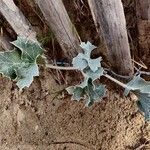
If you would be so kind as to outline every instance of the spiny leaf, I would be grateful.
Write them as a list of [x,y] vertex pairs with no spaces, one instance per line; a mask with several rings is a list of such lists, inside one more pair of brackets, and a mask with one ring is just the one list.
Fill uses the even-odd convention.
[[83,53],[79,53],[74,59],[73,57],[73,63],[72,61],[73,66],[79,69],[80,70],[82,70],[86,68],[87,67],[89,67],[93,72],[97,71],[99,67],[101,67],[100,61],[102,60],[101,57],[100,57],[96,59],[92,59],[90,58],[91,52],[92,50],[96,48],[96,47],[89,42],[85,43],[86,42],[82,42],[80,46],[84,49],[84,55]]
[[139,74],[138,76],[136,76],[127,84],[127,88],[125,90],[124,94],[127,95],[128,95],[130,90],[138,90],[143,93],[150,93],[150,82],[146,81],[142,78],[141,78]]
[[74,86],[67,87],[66,89],[69,94],[72,95],[72,96],[71,100],[77,100],[78,101],[84,98],[85,94],[85,88],[88,84],[88,78],[84,78],[84,80],[81,84]]
[[35,76],[39,76],[39,72],[37,64],[34,64],[27,66],[27,63],[25,67],[24,65],[23,68],[20,68],[16,70],[16,74],[17,76],[16,80],[17,82],[17,86],[21,89],[23,89],[25,87],[29,87],[30,85],[33,81],[33,77]]
[[101,99],[105,96],[106,90],[104,85],[94,86],[94,83],[93,85],[92,80],[89,80],[88,85],[85,89],[85,91],[88,97],[87,99],[86,106],[88,106],[88,107],[93,105],[95,103],[93,102],[101,101]]
[[74,67],[80,69],[78,70],[82,70],[85,69],[88,65],[88,61],[87,63],[86,58],[84,54],[80,53],[74,58],[73,59],[72,63]]
[[100,56],[99,58],[95,59],[90,59],[88,60],[88,64],[90,68],[93,72],[97,71],[99,67],[100,69],[101,65],[100,61],[102,60]]
[[85,56],[86,54],[89,58],[91,54],[91,52],[92,50],[96,48],[97,48],[97,47],[93,45],[88,41],[87,43],[83,42],[81,42],[80,46],[83,50],[84,49]]
[[18,48],[20,50],[21,50],[22,53],[21,56],[22,59],[27,60],[30,62],[36,62],[37,57],[43,53],[43,51],[39,43],[37,42],[39,41],[29,40],[27,38],[23,37],[18,37],[16,41],[12,42],[12,44]]
[[12,42],[12,44],[16,46],[19,49],[15,49],[12,51],[8,52],[0,52],[0,73],[1,73],[5,76],[10,78],[16,81],[19,88],[21,89],[25,87],[29,87],[33,80],[33,77],[39,75],[38,66],[36,63],[37,58],[43,53],[43,51],[40,45],[37,41],[27,40],[27,39],[22,37],[18,37],[16,41]]
[[84,88],[89,85],[88,84],[89,77],[84,77],[84,81],[80,84],[78,85],[79,87]]
[[104,69],[101,67],[99,67],[98,70],[97,69],[94,73],[92,70],[88,68],[86,68],[83,72],[84,77],[89,79],[89,78],[93,79],[91,80],[94,81],[102,76],[104,72]]
[[72,100],[79,100],[84,98],[85,96],[87,100],[86,105],[86,106],[90,106],[96,101],[101,99],[105,94],[106,90],[104,85],[95,86],[93,82],[94,81],[99,78],[103,75],[104,70],[101,66],[101,57],[100,57],[96,59],[91,59],[91,51],[96,48],[96,47],[89,42],[85,43],[86,42],[82,42],[80,46],[84,49],[84,53],[80,53],[74,58],[72,63],[74,67],[79,69],[82,73],[84,78],[84,80],[81,84],[74,86],[69,87],[65,90],[69,91],[67,92],[72,95]]
[[84,88],[83,88],[76,86],[71,86],[65,89],[69,92],[68,93],[72,95],[72,96],[71,100],[75,100],[79,101],[84,98],[85,93]]
[[144,115],[146,120],[150,120],[150,82],[146,81],[138,75],[139,76],[135,76],[127,85],[127,89],[126,87],[124,94],[127,95],[128,95],[129,91],[132,91],[138,98],[137,104],[139,108],[143,113],[144,111]]
[[139,93],[141,92],[137,93],[139,94],[135,93],[137,95],[138,99],[137,104],[140,110],[140,111],[144,112],[145,120],[150,121],[150,94],[146,93]]
[[14,50],[10,52],[0,52],[0,73],[4,74],[3,75],[12,79],[15,79],[16,77],[16,69],[14,69],[14,67],[17,68],[14,66],[17,66],[21,64],[21,61],[19,52],[16,50]]
[[75,86],[71,86],[65,89],[69,92],[68,93],[72,95],[72,99],[71,97],[72,100],[76,100],[78,101],[84,98],[86,99],[86,106],[90,106],[94,104],[92,103],[99,101],[105,96],[106,90],[104,85],[95,86],[90,78],[89,80],[88,78],[88,82],[86,79],[79,85]]

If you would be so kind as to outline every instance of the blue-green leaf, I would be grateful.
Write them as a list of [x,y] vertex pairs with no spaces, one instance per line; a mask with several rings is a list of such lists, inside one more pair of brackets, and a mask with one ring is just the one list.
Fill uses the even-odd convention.
[[88,64],[90,68],[93,72],[97,71],[100,66],[101,68],[101,64],[100,61],[102,60],[100,56],[99,58],[95,59],[89,59]]
[[140,77],[140,75],[137,76],[135,76],[127,85],[127,89],[126,87],[124,94],[127,95],[128,95],[129,91],[132,91],[138,98],[137,104],[139,108],[144,114],[146,120],[150,120],[150,82],[147,81]]
[[76,86],[71,86],[67,88],[66,87],[67,92],[72,95],[72,96],[71,100],[75,100],[79,101],[84,98],[85,93],[84,88],[83,88]]
[[30,62],[36,62],[37,57],[43,53],[43,48],[42,50],[41,46],[38,41],[30,40],[24,37],[18,37],[16,41],[12,42],[10,42],[22,52],[21,57],[22,59]]
[[33,81],[33,77],[35,76],[39,76],[39,74],[38,65],[36,64],[32,64],[31,66],[31,64],[27,67],[24,66],[23,68],[20,68],[16,70],[17,79],[16,77],[17,85],[20,89],[23,89],[25,87],[29,87]]
[[72,63],[74,67],[80,69],[78,70],[82,70],[85,69],[88,65],[88,63],[84,54],[80,53],[74,58],[73,59]]
[[139,94],[135,93],[137,95],[138,99],[137,104],[140,110],[140,111],[144,112],[145,120],[150,121],[150,94],[146,93],[139,93],[141,92],[137,93]]
[[93,45],[88,41],[87,43],[83,42],[81,42],[80,46],[83,50],[84,48],[84,54],[88,56],[89,58],[91,54],[91,52],[92,50],[96,48],[97,48],[97,47]]
[[141,78],[139,74],[138,76],[136,76],[128,83],[124,93],[125,95],[129,95],[128,94],[130,90],[135,91],[133,90],[138,90],[143,93],[150,93],[150,82],[146,81],[142,78]]
[[96,59],[91,59],[91,54],[92,50],[96,48],[96,47],[89,42],[85,43],[86,42],[82,42],[80,46],[84,49],[84,53],[80,53],[74,58],[72,63],[74,67],[79,69],[82,73],[84,78],[84,80],[81,84],[74,86],[69,87],[65,90],[69,91],[67,92],[72,95],[72,98],[70,99],[79,100],[85,98],[87,99],[86,106],[90,106],[95,102],[98,100],[102,100],[101,99],[105,94],[105,92],[106,90],[104,85],[95,86],[93,82],[94,81],[102,76],[104,72],[104,70],[101,66],[101,57],[100,57]]
[[85,78],[91,78],[92,80],[93,81],[94,81],[102,76],[104,72],[104,69],[101,67],[99,67],[98,70],[97,70],[94,72],[90,69],[89,68],[85,69],[83,74]]
[[73,66],[79,69],[80,70],[82,70],[86,68],[87,67],[89,67],[93,72],[97,71],[100,66],[101,68],[101,63],[100,63],[102,59],[100,58],[102,57],[100,57],[96,59],[91,59],[90,54],[91,56],[91,51],[96,48],[96,47],[89,42],[85,43],[86,42],[82,42],[80,46],[84,49],[84,55],[83,53],[79,53],[74,59],[73,57],[73,63],[72,61]]
[[39,74],[38,65],[37,67],[36,61],[39,56],[42,55],[43,51],[40,45],[37,41],[27,40],[27,39],[22,37],[18,37],[16,41],[15,41],[11,43],[17,47],[17,48],[12,51],[2,52],[0,52],[0,73],[1,73],[5,76],[16,81],[19,88],[21,89],[25,87],[29,87],[33,80],[34,75],[35,76],[38,76]]
[[81,85],[71,86],[65,89],[69,92],[68,93],[72,95],[72,99],[71,97],[72,100],[76,100],[78,101],[85,98],[86,100],[86,106],[90,106],[94,104],[94,102],[101,101],[101,99],[105,96],[106,90],[104,85],[95,86],[92,81],[91,79],[87,79],[89,80],[84,80],[83,83],[79,84]]
[[95,103],[93,102],[101,101],[104,96],[105,96],[106,90],[105,86],[101,84],[102,85],[96,86],[94,85],[91,79],[90,81],[89,79],[88,84],[88,85],[85,89],[85,91],[87,95],[87,99],[86,106],[88,106],[88,107],[93,105]]

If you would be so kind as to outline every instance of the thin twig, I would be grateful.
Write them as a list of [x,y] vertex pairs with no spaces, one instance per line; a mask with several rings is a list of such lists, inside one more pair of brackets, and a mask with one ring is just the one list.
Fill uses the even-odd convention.
[[142,64],[132,59],[133,62],[142,67],[145,69],[147,69],[147,67],[142,61]]
[[143,75],[141,74],[146,75],[150,75],[150,72],[142,71],[139,70],[143,67],[138,68],[134,66],[135,70],[137,71],[135,75],[139,75],[137,74]]
[[104,76],[112,81],[116,83],[124,88],[127,88],[127,85],[119,81],[107,74],[102,75]]
[[140,74],[146,75],[150,75],[150,72],[142,71],[140,71]]
[[78,68],[73,67],[69,67],[59,66],[55,66],[50,64],[46,64],[46,67],[52,69],[65,70],[78,70]]
[[126,79],[130,79],[134,76],[125,76],[118,74],[111,70],[106,68],[103,69],[107,72],[109,72],[113,75],[120,78]]
[[[77,70],[77,68],[73,67],[68,67],[58,66],[54,66],[50,64],[47,64],[46,67],[53,69],[67,70]],[[123,83],[121,82],[107,74],[104,74],[104,76],[112,81],[125,88],[128,87]]]

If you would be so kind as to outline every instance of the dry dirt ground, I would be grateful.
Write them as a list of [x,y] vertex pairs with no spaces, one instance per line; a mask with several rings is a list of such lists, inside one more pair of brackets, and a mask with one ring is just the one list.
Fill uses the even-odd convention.
[[[64,88],[64,85],[58,85],[56,81],[52,78],[51,73],[47,70],[41,70],[41,76],[36,78],[30,88],[26,89],[21,93],[18,90],[15,84],[5,78],[0,77],[0,150],[150,150],[150,123],[145,122],[136,105],[135,99],[133,95],[127,98],[122,96],[121,92],[117,88],[109,91],[103,101],[95,104],[91,108],[86,108],[84,101],[78,102],[70,100],[70,96],[64,95],[58,92]],[[88,15],[87,10],[83,13],[73,7],[72,0],[64,0],[68,12],[73,15],[72,20],[74,19],[74,14],[79,21],[74,21],[76,26],[83,41],[89,41],[97,45],[99,36],[96,38],[95,30],[92,29],[94,25],[89,13]],[[137,39],[135,27],[136,20],[135,8],[132,0],[122,0],[125,4],[124,8],[126,13],[127,27],[128,31],[131,35],[132,39],[130,39],[132,44],[130,44],[131,50],[135,54],[137,50],[135,44],[136,46]],[[32,0],[20,1],[15,0],[21,5],[20,8],[35,28],[40,29],[39,25],[43,27],[39,22],[39,19],[33,19],[34,14],[26,3]],[[29,14],[33,14],[30,16],[33,20],[29,19]],[[142,43],[145,39],[141,39]],[[43,38],[47,36],[45,34]],[[46,46],[50,48],[50,45]]]
[[108,91],[106,98],[102,101],[87,109],[84,102],[71,101],[69,96],[61,94],[55,92],[65,88],[62,86],[58,85],[47,70],[42,70],[40,76],[35,79],[31,87],[25,90],[20,94],[14,83],[4,78],[0,77],[0,146],[0,150],[149,150],[150,146],[149,142],[150,138],[150,125],[144,121],[143,117],[138,110],[133,96],[126,98],[121,95],[115,90]]

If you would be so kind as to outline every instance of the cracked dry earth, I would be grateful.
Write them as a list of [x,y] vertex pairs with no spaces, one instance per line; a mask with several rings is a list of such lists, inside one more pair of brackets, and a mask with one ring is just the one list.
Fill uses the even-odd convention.
[[42,70],[40,77],[36,78],[30,88],[26,89],[20,94],[17,89],[14,83],[5,78],[0,77],[0,150],[150,150],[150,125],[144,121],[143,117],[138,110],[135,103],[134,97],[130,97],[126,98],[120,95],[115,91],[112,90],[108,92],[106,98],[102,101],[89,108],[86,108],[84,102],[71,101],[69,96],[65,96],[58,94],[57,98],[55,92],[65,88],[57,84],[48,71]]

